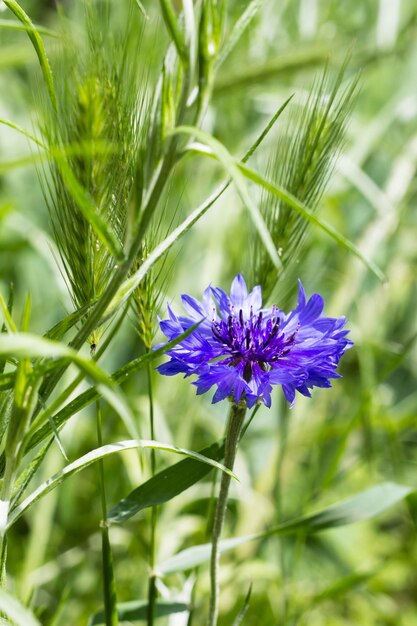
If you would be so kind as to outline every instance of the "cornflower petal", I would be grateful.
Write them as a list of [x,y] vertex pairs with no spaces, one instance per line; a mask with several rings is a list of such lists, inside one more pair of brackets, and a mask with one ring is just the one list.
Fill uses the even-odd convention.
[[293,407],[297,393],[310,397],[310,390],[315,387],[331,387],[330,380],[341,377],[336,370],[341,357],[354,343],[346,337],[349,331],[344,328],[346,321],[344,317],[328,318],[323,316],[324,301],[319,294],[313,294],[308,300],[300,280],[297,307],[287,315],[275,306],[263,310],[261,287],[256,285],[249,294],[243,275],[238,274],[232,282],[230,297],[222,289],[210,286],[204,291],[202,302],[188,295],[182,295],[183,306],[188,315],[179,317],[168,307],[169,320],[160,320],[160,328],[169,341],[176,338],[197,321],[201,322],[197,329],[166,353],[170,360],[157,368],[160,373],[167,375],[182,373],[187,377],[191,375],[198,376],[193,383],[197,388],[197,395],[202,394],[216,386],[213,403],[228,398],[236,402],[244,400],[249,408],[261,402],[270,408],[273,385],[278,385],[282,387],[285,398]]
[[232,303],[236,309],[241,309],[243,306],[248,295],[246,283],[242,275],[238,274],[233,281],[231,287],[230,295],[230,299]]

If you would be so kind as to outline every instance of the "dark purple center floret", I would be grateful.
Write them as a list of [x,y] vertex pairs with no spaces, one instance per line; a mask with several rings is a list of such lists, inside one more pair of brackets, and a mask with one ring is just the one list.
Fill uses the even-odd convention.
[[293,405],[296,391],[309,397],[312,387],[331,387],[330,379],[340,377],[336,370],[340,357],[353,343],[346,337],[349,331],[344,329],[345,318],[325,318],[322,314],[324,303],[320,295],[314,294],[308,301],[300,282],[297,307],[287,315],[275,306],[268,309],[262,308],[261,288],[256,286],[249,294],[243,277],[239,274],[232,283],[230,296],[219,288],[211,287],[206,289],[201,303],[187,294],[181,297],[188,316],[177,317],[168,307],[169,319],[160,321],[161,329],[169,340],[180,337],[185,331],[199,322],[197,329],[166,353],[171,359],[157,369],[166,376],[182,373],[186,376],[196,375],[197,394],[204,393],[216,385],[213,403],[228,397],[236,402],[243,401],[250,407],[259,401],[270,407],[272,385],[281,385],[286,398]]
[[223,363],[233,367],[243,363],[243,376],[246,382],[250,382],[253,375],[253,363],[257,364],[266,372],[271,369],[272,364],[289,353],[294,342],[298,331],[298,327],[294,332],[287,336],[280,331],[281,321],[276,307],[272,307],[272,316],[265,320],[262,310],[255,315],[251,306],[249,318],[245,320],[243,310],[239,309],[238,315],[232,305],[227,320],[212,321],[212,333],[216,340],[222,344],[230,356],[223,359]]

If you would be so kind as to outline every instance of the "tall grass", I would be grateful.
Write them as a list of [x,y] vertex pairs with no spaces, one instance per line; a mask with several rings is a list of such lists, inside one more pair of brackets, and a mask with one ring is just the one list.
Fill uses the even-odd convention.
[[278,389],[269,410],[260,406],[240,440],[221,543],[219,625],[410,625],[414,624],[416,407],[415,318],[417,120],[415,36],[417,11],[412,2],[297,2],[210,0],[47,3],[5,0],[0,22],[0,301],[1,569],[0,612],[5,623],[27,625],[155,623],[195,626],[206,623],[210,596],[210,542],[217,478],[225,475],[223,437],[228,407],[195,395],[188,379],[161,377],[153,370],[171,345],[159,347],[158,321],[167,301],[179,312],[181,293],[199,295],[208,284],[227,286],[239,271],[263,288],[264,300],[287,310],[295,306],[297,276],[309,292],[324,293],[327,315],[347,314],[355,347],[346,356],[332,390],[316,390],[312,399],[299,398],[291,411]]

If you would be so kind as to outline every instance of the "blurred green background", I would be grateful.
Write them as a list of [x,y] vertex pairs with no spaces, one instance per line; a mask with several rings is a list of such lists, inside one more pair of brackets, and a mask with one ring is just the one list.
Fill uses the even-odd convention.
[[[204,125],[237,156],[243,155],[281,103],[292,93],[301,100],[327,62],[335,72],[349,55],[348,76],[360,75],[360,90],[348,127],[343,149],[319,209],[320,215],[335,226],[382,268],[387,280],[381,284],[363,264],[318,230],[310,228],[304,248],[281,286],[282,306],[287,309],[295,304],[297,276],[301,278],[308,294],[318,291],[325,297],[327,315],[347,315],[355,346],[342,360],[341,374],[332,391],[316,389],[311,400],[299,397],[294,409],[288,410],[278,390],[271,409],[261,408],[243,441],[235,468],[241,482],[233,487],[226,535],[244,535],[334,502],[385,480],[417,486],[417,398],[416,311],[417,227],[417,6],[414,0],[265,0],[246,32],[219,73]],[[378,519],[296,540],[274,538],[249,544],[222,559],[222,625],[231,625],[252,581],[253,591],[244,625],[346,626],[350,625],[415,626],[417,611],[417,499],[412,497]],[[101,507],[94,466],[70,480],[37,505],[17,526],[10,540],[11,586],[26,599],[33,589],[33,602],[43,624],[82,625],[101,604],[99,520]],[[0,288],[5,298],[12,281],[16,292],[16,310],[21,312],[27,292],[33,297],[31,332],[43,333],[73,307],[56,263],[47,211],[29,141],[7,125],[0,125]],[[168,300],[179,311],[181,292],[198,296],[209,283],[227,288],[238,270],[251,277],[250,220],[232,188],[178,244],[171,253],[161,315]],[[222,436],[225,406],[210,404],[210,397],[196,398],[193,386],[179,378],[163,378],[154,373],[157,439],[197,450]],[[25,33],[1,27],[0,32],[0,117],[32,131],[37,128],[41,80],[35,54]],[[183,548],[206,540],[206,516],[211,487],[209,482],[193,487],[162,509],[159,522],[158,561]],[[111,529],[119,597],[122,601],[146,597],[148,514]],[[224,176],[219,166],[198,157],[179,166],[164,199],[176,223],[201,202]],[[141,465],[133,452],[106,461],[109,504],[114,503],[148,475],[146,451]],[[193,593],[193,576],[174,576],[161,580],[160,591],[164,597],[195,601],[193,626],[203,624],[209,583],[205,568]],[[150,15],[144,27],[149,34],[141,62],[157,75],[167,39],[155,2],[142,2]],[[95,446],[95,425],[88,409],[72,420],[61,435],[71,460]],[[103,362],[109,372],[143,350],[129,318]],[[137,374],[124,387],[137,411],[143,436],[148,437],[146,380]],[[54,3],[29,0],[21,3],[35,23],[54,29],[59,25]],[[105,439],[112,442],[125,436],[121,423],[105,408]],[[52,448],[44,464],[44,480],[63,465],[60,452]],[[62,3],[75,28],[83,18],[80,1]],[[228,25],[236,22],[247,3],[237,0],[229,2]],[[174,626],[188,623],[184,616],[159,621]],[[53,37],[43,37],[52,60],[56,45]],[[160,453],[157,460],[161,467],[171,460]],[[264,166],[262,150],[254,162]],[[11,18],[6,10],[0,14],[2,21]]]

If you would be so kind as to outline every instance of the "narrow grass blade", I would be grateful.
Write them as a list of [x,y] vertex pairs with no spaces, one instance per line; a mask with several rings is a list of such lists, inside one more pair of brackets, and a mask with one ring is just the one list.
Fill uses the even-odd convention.
[[[117,607],[118,617],[121,622],[129,622],[144,621],[147,617],[148,605],[146,601],[130,601],[132,602],[119,603]],[[185,603],[160,600],[156,603],[155,612],[155,617],[162,617],[177,613],[188,611],[189,607]],[[88,623],[88,626],[98,626],[102,624],[105,624],[103,611],[100,611],[91,617]]]
[[238,164],[239,168],[246,178],[261,186],[266,190],[285,202],[289,206],[295,210],[305,219],[314,225],[320,228],[329,235],[341,246],[346,249],[360,259],[379,280],[385,282],[385,277],[382,271],[373,261],[369,259],[348,239],[332,226],[320,218],[315,214],[310,209],[291,194],[283,187],[269,181],[259,173],[244,164]]
[[59,35],[57,32],[39,25],[34,24],[31,26],[28,25],[19,21],[4,19],[0,19],[0,28],[15,30],[36,32],[40,35],[50,36],[58,39]]
[[320,592],[314,595],[310,601],[313,605],[317,605],[325,601],[335,599],[360,586],[367,582],[377,574],[374,570],[369,572],[361,573],[355,573],[344,577],[338,580]]
[[[394,483],[383,483],[364,491],[333,506],[326,508],[320,512],[304,516],[281,524],[263,532],[224,540],[220,542],[220,552],[224,553],[251,541],[263,539],[275,535],[290,535],[300,533],[305,535],[374,518],[392,506],[403,500],[413,492],[412,488]],[[157,571],[161,575],[188,570],[207,562],[210,558],[211,550],[211,544],[203,544],[182,551],[157,566]]]
[[113,383],[105,372],[94,362],[81,356],[73,350],[63,344],[39,337],[29,333],[0,334],[0,356],[7,356],[19,358],[36,358],[67,359],[73,362],[87,375],[102,384],[111,386]]
[[[363,262],[368,268],[381,282],[385,282],[386,278],[382,271],[373,261],[369,259],[347,238],[331,225],[317,216],[311,209],[301,202],[280,185],[273,183],[251,168],[241,162],[234,161],[235,164],[245,177],[259,185],[283,201],[295,210],[305,219],[316,226],[320,228],[330,236],[341,246],[353,254]],[[211,144],[209,147],[212,151],[211,155],[220,159],[219,155],[213,150]],[[210,155],[208,152],[202,149],[200,154]],[[193,144],[193,149],[198,151],[198,146]],[[263,225],[266,227],[265,223],[261,217]],[[182,130],[182,126],[176,130]],[[270,244],[274,246],[272,239]],[[270,252],[270,246],[267,251]],[[268,239],[270,235],[268,231]],[[265,245],[265,240],[262,236]]]
[[173,132],[176,134],[185,134],[196,138],[204,144],[208,146],[218,160],[224,167],[235,184],[239,194],[243,202],[248,209],[253,222],[270,256],[272,261],[277,268],[281,268],[282,265],[276,249],[264,220],[257,206],[252,199],[245,181],[245,177],[240,172],[237,162],[223,145],[212,136],[197,128],[189,126],[179,126]]
[[262,5],[264,0],[252,0],[250,2],[234,26],[226,42],[216,60],[215,70],[216,70],[221,66],[232,51],[245,31],[248,27]]
[[57,487],[66,479],[70,476],[79,472],[99,460],[113,454],[132,449],[152,449],[164,451],[186,456],[192,459],[199,461],[224,472],[237,480],[237,476],[224,466],[213,459],[204,456],[196,452],[182,448],[152,440],[128,440],[102,446],[91,451],[65,467],[49,479],[43,483],[21,503],[13,509],[8,518],[8,529],[25,512],[38,500]]
[[242,163],[246,163],[249,159],[254,153],[273,127],[278,119],[287,107],[293,98],[295,94],[291,94],[278,109],[262,132],[248,151],[242,159]]
[[50,97],[52,103],[54,108],[57,109],[57,99],[51,70],[42,39],[39,33],[27,14],[15,0],[4,0],[4,4],[11,10],[22,24],[28,29],[27,32],[30,39],[36,52]]
[[0,612],[12,621],[15,626],[41,626],[40,622],[36,619],[34,615],[15,598],[2,589],[0,591]]
[[[55,342],[27,333],[15,333],[6,335],[0,335],[0,355],[22,358],[68,359],[80,368],[84,373],[98,383],[97,391],[107,401],[123,420],[130,435],[137,437],[138,435],[133,415],[121,396],[113,390],[114,382],[94,361],[85,358],[63,344]],[[56,365],[56,361],[52,361],[52,365]]]
[[168,30],[171,35],[180,58],[185,62],[187,62],[187,53],[183,34],[179,27],[179,22],[172,3],[171,0],[159,0],[164,21]]
[[277,75],[292,73],[323,65],[329,58],[329,48],[314,48],[299,52],[294,51],[291,55],[283,56],[265,63],[250,66],[240,73],[232,74],[228,73],[218,78],[215,83],[214,88],[214,95],[220,95],[241,88],[245,88],[249,85],[263,83],[269,79],[276,79]]
[[135,0],[136,4],[139,9],[139,10],[146,19],[148,19],[148,16],[145,9],[140,1],[141,0]]
[[7,332],[12,334],[17,332],[17,328],[11,314],[13,309],[9,307],[9,304],[12,304],[12,297],[10,293],[7,305],[3,297],[0,292],[0,309],[2,312],[4,317],[4,321],[2,327],[2,334],[5,334],[7,330]]
[[0,119],[0,124],[2,124],[11,128],[22,134],[42,148],[45,148],[45,145],[33,135],[18,125],[5,119],[1,118]]
[[243,621],[248,609],[249,609],[250,602],[252,591],[253,584],[251,583],[250,583],[248,591],[246,595],[244,603],[241,609],[235,619],[232,625],[233,626],[240,626],[240,625]]
[[[109,513],[107,518],[109,522],[116,523],[125,522],[143,509],[165,503],[178,495],[202,479],[213,469],[193,459],[186,459],[163,470],[134,490],[117,504]],[[224,444],[218,442],[200,451],[200,455],[220,461],[224,455]]]
[[106,626],[118,626],[117,596],[116,595],[116,584],[114,575],[113,558],[109,536],[109,530],[106,521],[103,521],[101,530],[102,540],[102,565],[104,594],[105,616],[105,622]]

